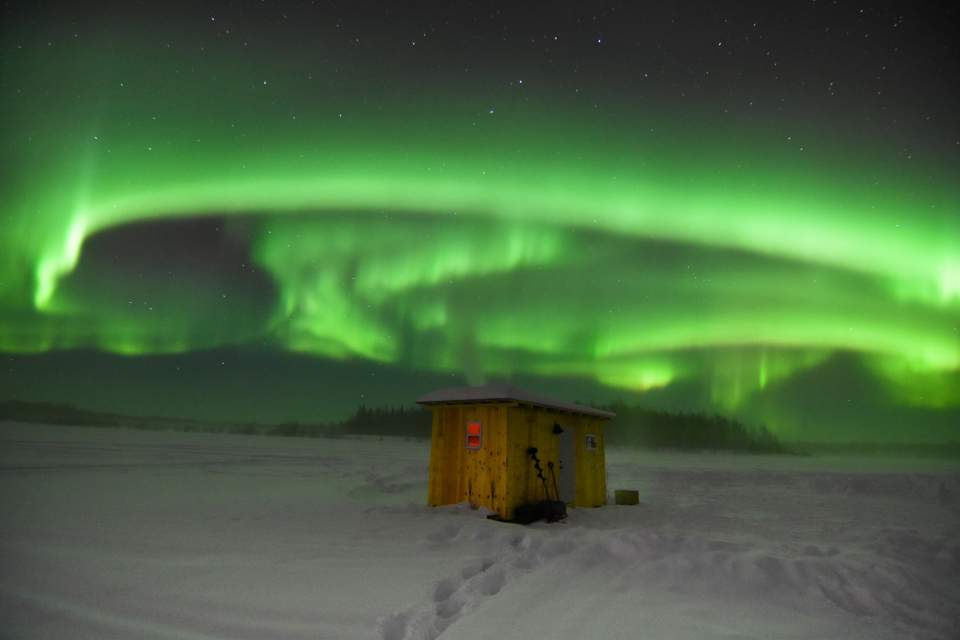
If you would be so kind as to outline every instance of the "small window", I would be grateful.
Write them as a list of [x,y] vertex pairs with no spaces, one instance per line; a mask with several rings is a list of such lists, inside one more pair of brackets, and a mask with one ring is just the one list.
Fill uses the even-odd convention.
[[466,448],[472,450],[478,450],[481,448],[482,432],[482,424],[478,421],[472,421],[468,423],[466,433]]
[[597,448],[597,439],[595,434],[586,434],[585,439],[585,446],[586,450],[591,451],[595,451]]

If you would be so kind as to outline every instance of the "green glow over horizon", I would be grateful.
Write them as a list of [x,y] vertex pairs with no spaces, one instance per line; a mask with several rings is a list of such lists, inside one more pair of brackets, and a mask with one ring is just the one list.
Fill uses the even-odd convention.
[[[607,122],[589,121],[572,106],[544,112],[538,103],[492,113],[439,94],[385,113],[317,104],[291,112],[265,96],[241,107],[217,100],[216,88],[190,87],[190,95],[158,101],[145,86],[131,86],[80,105],[52,105],[47,119],[31,120],[28,101],[6,105],[5,157],[14,178],[3,189],[4,228],[0,237],[0,352],[33,352],[88,347],[129,355],[179,352],[258,341],[323,357],[406,364],[410,369],[461,373],[469,380],[528,374],[581,377],[639,393],[694,379],[706,380],[715,406],[734,411],[745,399],[844,350],[862,355],[899,401],[934,408],[960,405],[960,188],[954,167],[922,166],[904,173],[867,158],[872,145],[838,149],[825,135],[800,151],[774,130],[711,130],[711,125],[624,109]],[[217,316],[212,303],[188,298],[215,295],[217,291],[142,290],[157,313],[92,300],[93,285],[76,278],[90,238],[135,223],[207,216],[243,223],[256,262],[278,289],[270,308],[257,316],[255,300],[243,301],[244,316]],[[129,285],[130,274],[116,273],[98,287]]]

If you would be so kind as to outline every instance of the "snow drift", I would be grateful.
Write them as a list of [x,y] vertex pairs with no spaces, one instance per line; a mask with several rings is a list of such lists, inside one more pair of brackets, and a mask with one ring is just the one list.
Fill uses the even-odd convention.
[[609,451],[609,488],[639,488],[640,506],[572,510],[566,522],[523,527],[494,522],[465,505],[432,509],[425,506],[427,443],[387,439],[299,439],[87,429],[0,424],[0,555],[0,613],[6,638],[362,638],[388,640],[451,638],[952,638],[960,635],[960,469],[949,461],[790,457]]

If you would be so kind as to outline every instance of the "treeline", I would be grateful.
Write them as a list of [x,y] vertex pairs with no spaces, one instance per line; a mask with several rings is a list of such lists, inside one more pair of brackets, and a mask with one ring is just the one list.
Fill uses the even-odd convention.
[[37,423],[82,426],[91,426],[106,427],[121,426],[122,416],[101,412],[97,412],[78,408],[71,405],[51,403],[40,403],[16,401],[0,402],[0,420],[6,420]]
[[[312,423],[290,422],[270,424],[223,422],[207,422],[187,419],[136,417],[86,410],[62,404],[9,401],[0,403],[0,420],[4,420],[80,426],[117,427],[138,429],[297,437],[384,436],[428,439],[431,433],[431,412],[423,407],[359,407],[349,418],[337,423]],[[736,450],[760,453],[779,453],[788,451],[765,427],[752,427],[723,416],[692,413],[673,413],[642,408],[619,403],[605,408],[616,413],[617,417],[608,425],[606,439],[610,446],[653,448]]]
[[[619,403],[605,408],[618,415],[607,427],[607,444],[614,446],[653,448],[737,450],[761,453],[781,453],[787,450],[772,433],[764,427],[751,427],[725,416],[694,413],[674,413],[659,411]],[[428,409],[403,407],[371,408],[361,405],[353,415],[338,425],[339,432],[346,434],[429,438],[431,433],[431,413]]]
[[13,401],[0,401],[0,420],[86,427],[110,427],[140,430],[154,430],[290,437],[336,437],[346,435],[367,435],[429,438],[431,431],[431,415],[428,409],[403,407],[371,408],[362,405],[348,418],[340,422],[312,423],[292,421],[274,424],[205,421],[179,418],[131,416],[83,409],[67,404],[39,402]]
[[616,404],[605,408],[617,414],[616,418],[608,425],[606,438],[608,445],[650,448],[703,449],[733,450],[760,453],[787,453],[787,448],[764,426],[752,427],[733,419],[718,415],[710,415],[699,413],[673,413],[622,404]]
[[432,415],[430,410],[423,407],[405,407],[369,408],[365,406],[360,406],[355,413],[338,426],[343,434],[396,436],[400,437],[427,438],[431,437],[432,421]]
[[172,431],[208,433],[228,433],[246,435],[269,435],[303,437],[320,437],[334,434],[337,430],[337,425],[317,424],[307,424],[292,422],[267,425],[255,423],[221,422],[205,421],[181,418],[132,416],[84,409],[65,404],[37,402],[5,401],[0,403],[0,420],[84,427],[102,427],[141,430]]

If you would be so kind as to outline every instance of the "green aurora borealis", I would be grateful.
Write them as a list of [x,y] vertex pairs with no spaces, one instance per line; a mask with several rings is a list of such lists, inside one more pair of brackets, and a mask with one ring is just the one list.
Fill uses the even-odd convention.
[[[532,90],[519,100],[516,86],[495,95],[413,85],[408,94],[361,74],[334,86],[315,81],[308,64],[264,55],[253,65],[238,65],[222,51],[191,63],[167,47],[115,40],[108,47],[64,37],[50,45],[11,29],[4,37],[2,229],[0,239],[0,351],[16,356],[87,349],[136,358],[248,345],[340,362],[368,361],[423,374],[450,374],[467,381],[530,376],[580,379],[635,398],[695,381],[708,391],[696,408],[738,414],[747,405],[774,429],[790,427],[763,393],[837,357],[853,358],[883,391],[881,402],[935,413],[960,407],[960,182],[952,156],[917,150],[909,161],[889,161],[892,142],[838,132],[839,126],[772,115],[743,122],[722,121],[698,108],[613,102],[599,118],[593,106],[558,99],[556,86]],[[187,223],[215,229],[264,286],[239,286],[242,276],[217,276],[213,258],[190,259],[167,240],[147,273],[93,254],[98,240],[139,227],[141,235]]]

